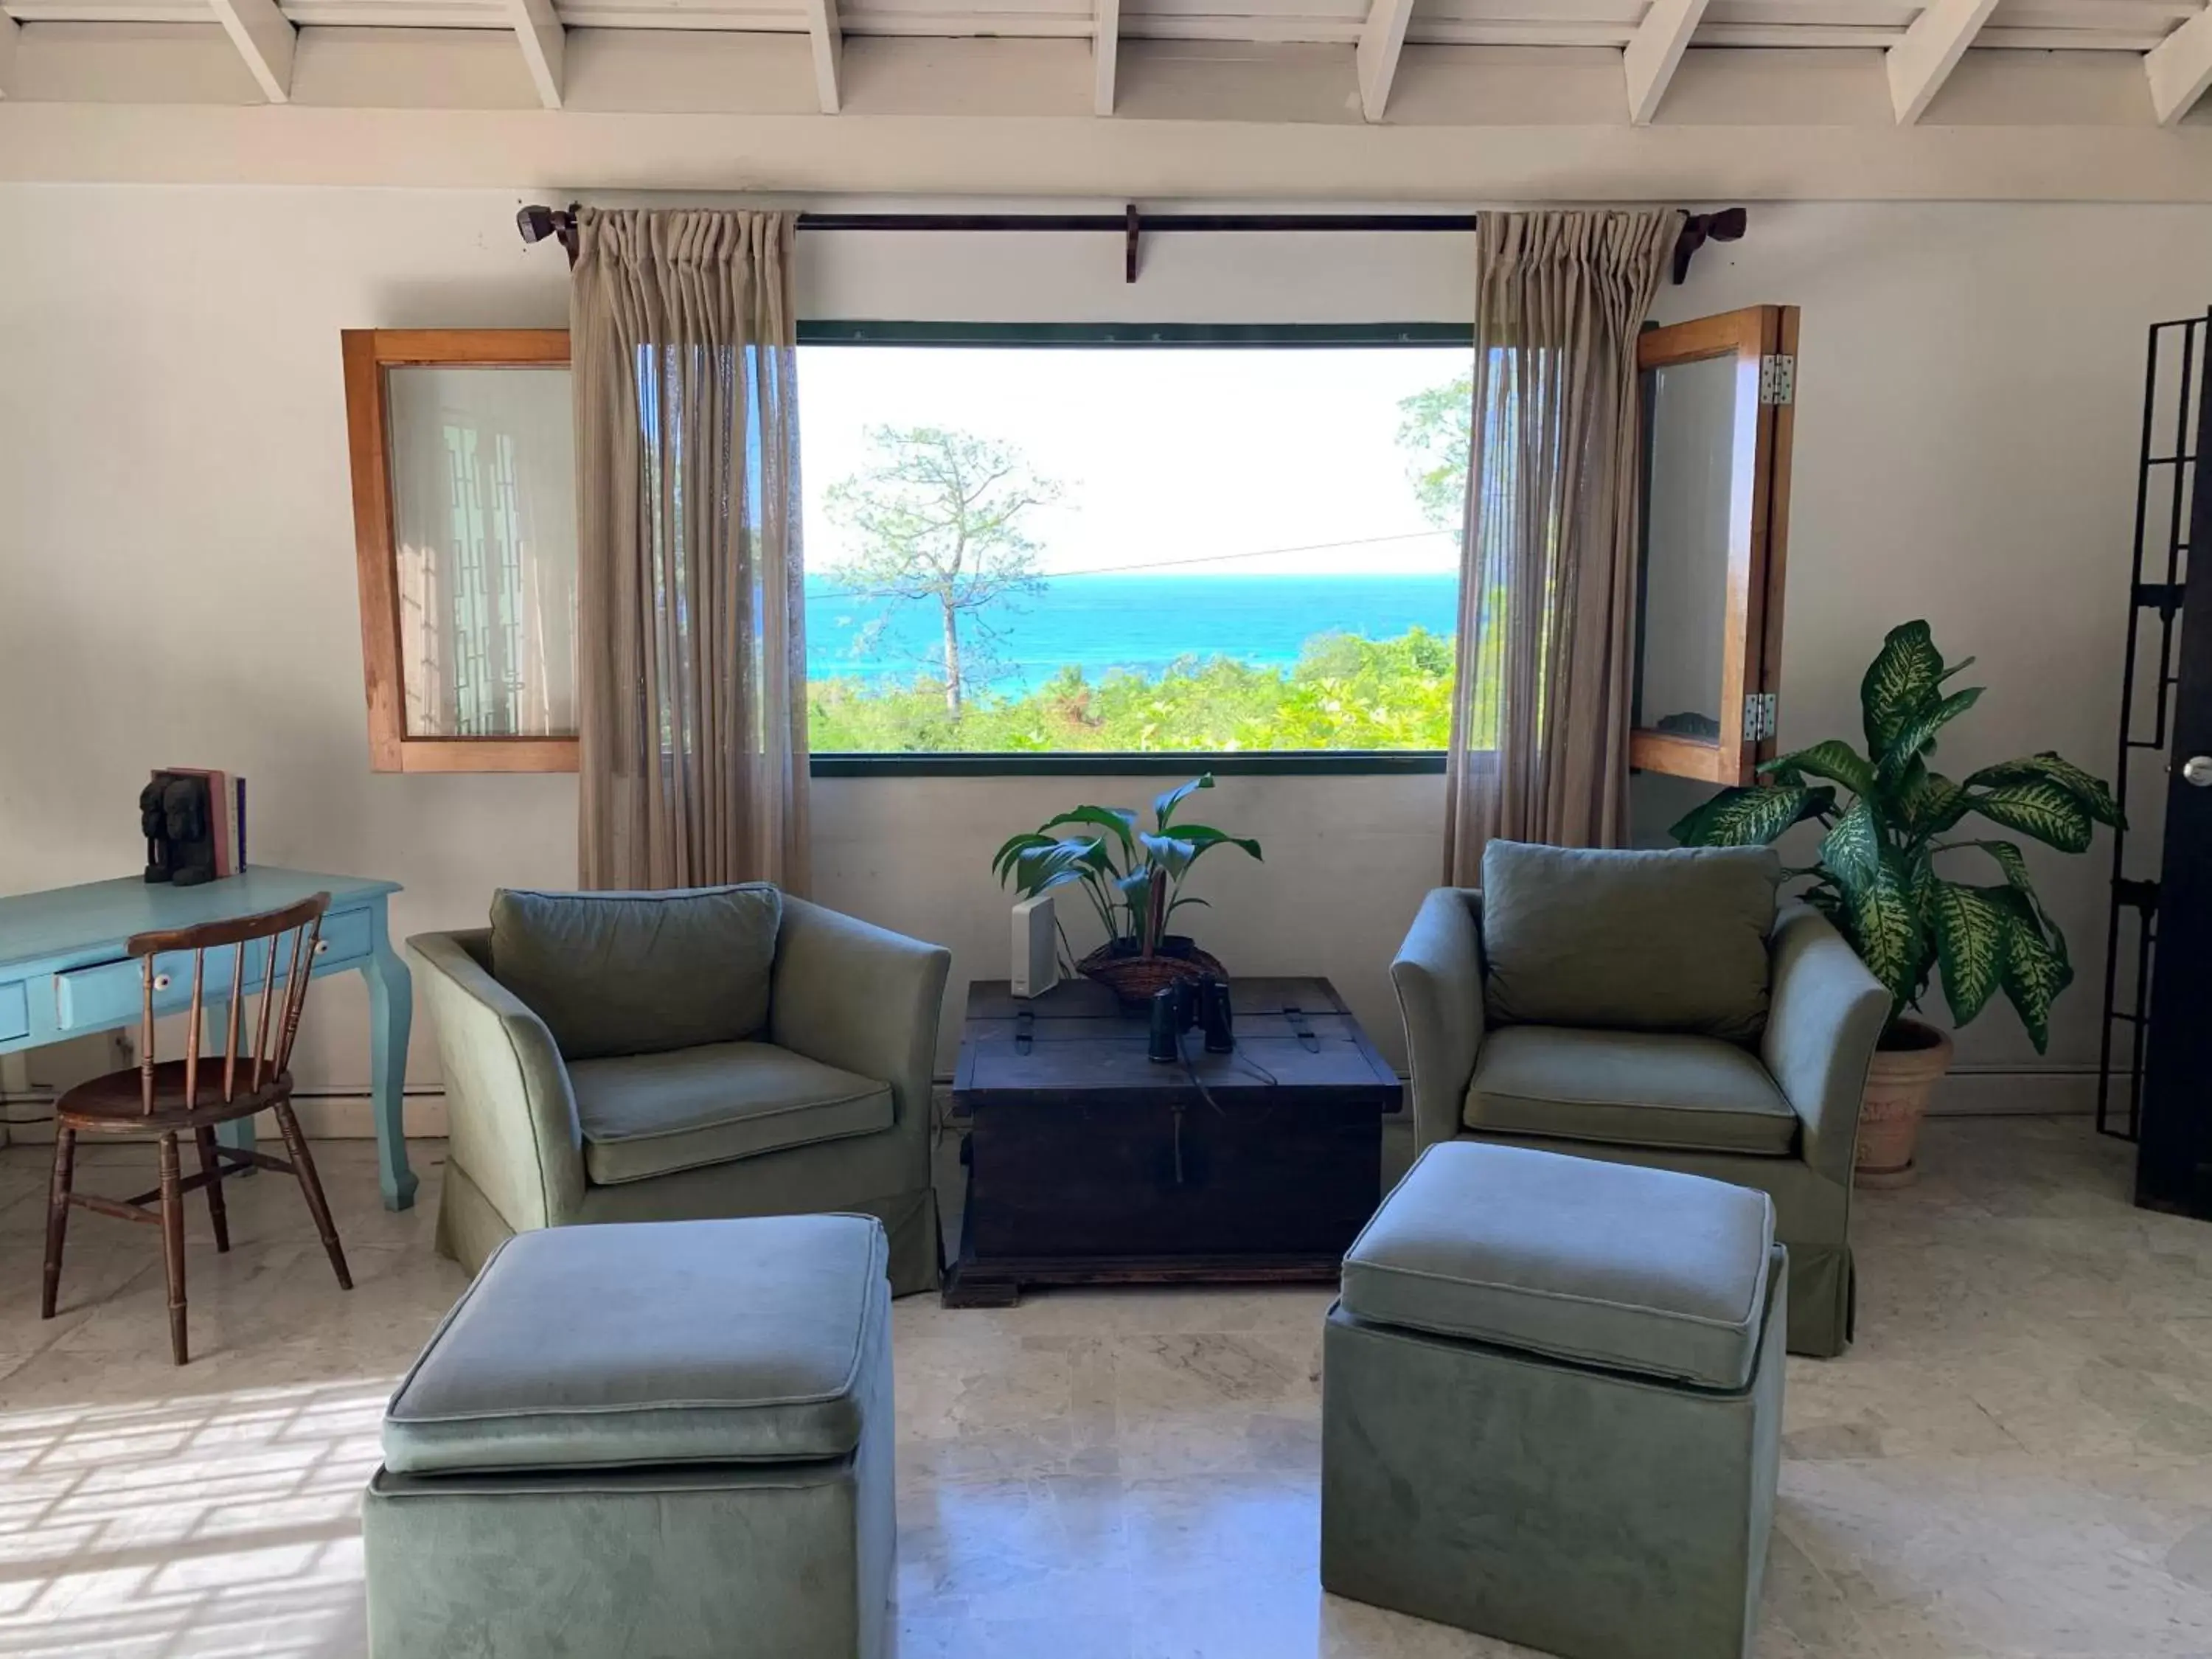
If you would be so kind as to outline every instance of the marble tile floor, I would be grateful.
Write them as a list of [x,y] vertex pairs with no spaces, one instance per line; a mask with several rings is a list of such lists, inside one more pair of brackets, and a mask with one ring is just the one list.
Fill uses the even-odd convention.
[[[1757,1651],[1762,1659],[2171,1659],[2212,1655],[2212,1229],[2127,1206],[2128,1152],[2075,1120],[1975,1119],[1932,1123],[1918,1187],[1860,1196],[1860,1342],[1838,1362],[1791,1361],[1781,1503]],[[441,1146],[418,1146],[423,1203],[406,1215],[380,1210],[367,1146],[327,1142],[320,1154],[357,1288],[337,1291],[291,1184],[260,1176],[234,1190],[232,1255],[218,1259],[198,1217],[190,1261],[194,1364],[169,1366],[156,1236],[82,1212],[75,1218],[60,1317],[36,1318],[45,1149],[0,1150],[0,1655],[340,1658],[364,1651],[356,1493],[374,1464],[383,1398],[463,1281],[430,1248]],[[1012,1310],[946,1313],[929,1297],[897,1304],[901,1659],[1321,1659],[1506,1655],[1504,1646],[1322,1595],[1316,1577],[1319,1290],[1045,1292]],[[137,1190],[149,1154],[106,1147],[87,1156],[87,1184]]]

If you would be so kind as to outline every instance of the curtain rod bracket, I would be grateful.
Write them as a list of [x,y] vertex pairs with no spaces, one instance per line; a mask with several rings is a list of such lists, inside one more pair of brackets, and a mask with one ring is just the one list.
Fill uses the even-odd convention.
[[1706,241],[1726,242],[1741,240],[1747,223],[1747,210],[1739,205],[1711,213],[1686,215],[1674,252],[1672,277],[1674,286],[1684,283],[1693,255]]
[[568,263],[573,267],[577,258],[576,220],[580,209],[579,204],[572,204],[567,210],[556,210],[543,204],[528,204],[519,210],[515,218],[521,239],[527,246],[549,239],[556,240],[567,253]]

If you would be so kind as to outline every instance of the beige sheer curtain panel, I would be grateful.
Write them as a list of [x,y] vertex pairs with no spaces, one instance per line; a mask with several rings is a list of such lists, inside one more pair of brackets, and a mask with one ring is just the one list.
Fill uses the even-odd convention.
[[1665,271],[1683,216],[1670,211],[1485,213],[1478,219],[1478,284],[1468,494],[1463,552],[1452,745],[1448,757],[1445,880],[1475,885],[1484,847],[1492,836],[1573,846],[1619,846],[1626,841],[1639,490],[1637,338]]
[[585,888],[659,889],[762,878],[803,893],[809,878],[803,586],[793,265],[794,216],[786,213],[582,210],[570,296],[579,525],[580,876]]

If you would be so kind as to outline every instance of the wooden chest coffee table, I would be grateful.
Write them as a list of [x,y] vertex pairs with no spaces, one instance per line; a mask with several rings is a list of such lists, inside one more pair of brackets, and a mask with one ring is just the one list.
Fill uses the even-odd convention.
[[971,982],[953,1094],[969,1117],[967,1191],[960,1251],[942,1292],[947,1307],[1012,1305],[1024,1285],[1334,1280],[1345,1251],[1379,1202],[1381,1115],[1399,1109],[1402,1088],[1326,978],[1254,978],[1232,982],[1236,1052],[1207,1055],[1196,1029],[1182,1039],[1191,1068],[1148,1060],[1146,1023],[1095,982],[1073,981],[1027,1002],[1012,998],[1006,981]]

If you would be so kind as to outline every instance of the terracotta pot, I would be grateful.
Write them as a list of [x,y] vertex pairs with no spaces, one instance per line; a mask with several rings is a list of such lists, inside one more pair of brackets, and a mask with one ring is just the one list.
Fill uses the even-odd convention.
[[1909,1184],[1917,1176],[1913,1159],[1921,1123],[1933,1087],[1948,1069],[1953,1056],[1953,1043],[1946,1031],[1908,1018],[1899,1022],[1894,1036],[1905,1041],[1876,1050],[1865,1086],[1856,1153],[1855,1184],[1871,1188]]

